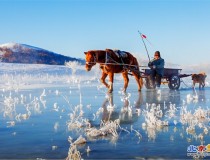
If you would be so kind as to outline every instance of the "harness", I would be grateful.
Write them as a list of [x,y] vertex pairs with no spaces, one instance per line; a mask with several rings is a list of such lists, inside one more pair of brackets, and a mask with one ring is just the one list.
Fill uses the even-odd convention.
[[[132,71],[134,72],[138,72],[140,75],[141,77],[141,72],[136,70],[137,69],[132,68],[135,67],[135,68],[140,67],[136,65],[126,64],[124,63],[123,58],[125,58],[129,56],[124,52],[119,50],[117,50],[117,55],[116,53],[113,49],[113,51],[120,59],[121,62],[120,63],[115,60],[109,55],[107,50],[106,49],[105,59],[105,63],[100,63],[100,64],[105,66],[108,65],[122,65],[123,67],[123,71],[127,71],[132,72]],[[97,63],[98,61],[98,55],[93,55],[94,61],[90,62],[86,62],[87,65],[91,65],[91,64],[93,65]],[[119,53],[124,53],[123,57],[122,54]],[[124,55],[126,54],[126,56]]]
[[[123,71],[127,71],[129,72],[133,71],[134,72],[138,72],[140,75],[141,77],[141,73],[135,69],[131,67],[135,67],[135,68],[139,66],[129,64],[125,64],[123,60],[123,58],[127,58],[128,56],[126,52],[118,50],[113,50],[113,52],[118,56],[116,57],[120,58],[121,63],[120,63],[116,61],[110,56],[106,53],[108,52],[106,50],[105,65],[109,64],[118,65],[122,65],[123,67]],[[109,62],[114,62],[114,64],[112,63]],[[131,74],[130,72],[129,74]],[[107,63],[108,62],[110,63]]]

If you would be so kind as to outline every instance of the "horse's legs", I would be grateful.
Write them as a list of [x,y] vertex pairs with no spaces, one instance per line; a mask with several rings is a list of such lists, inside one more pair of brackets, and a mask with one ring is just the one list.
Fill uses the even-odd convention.
[[123,90],[125,93],[128,86],[129,81],[128,72],[123,72],[122,74],[124,81],[124,88]]
[[143,79],[140,75],[138,80],[140,87],[138,91],[142,91],[141,90],[143,86]]
[[100,80],[102,84],[103,83],[108,89],[109,87],[109,86],[106,82],[105,80],[108,74],[104,73],[103,71],[102,74],[102,75]]
[[141,76],[139,75],[141,74],[136,72],[138,71],[132,71],[132,73],[134,76],[136,80],[138,87],[138,91],[142,91],[141,90],[143,86],[143,80]]
[[110,83],[108,92],[111,93],[113,90],[113,83],[114,77],[114,73],[109,73],[108,76],[109,74],[109,79]]
[[203,80],[202,83],[202,88],[206,87],[205,86],[205,80]]
[[194,89],[195,85],[195,81],[193,81],[193,84],[192,86]]

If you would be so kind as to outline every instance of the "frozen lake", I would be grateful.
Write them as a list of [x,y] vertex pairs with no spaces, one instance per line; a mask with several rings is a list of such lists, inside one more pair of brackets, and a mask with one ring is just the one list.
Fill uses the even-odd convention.
[[112,94],[107,94],[106,89],[100,83],[97,78],[99,78],[98,73],[82,73],[73,75],[70,69],[63,67],[54,67],[42,65],[13,65],[1,64],[0,101],[0,159],[34,159],[38,158],[47,159],[64,159],[71,156],[73,152],[72,147],[75,141],[81,136],[87,141],[81,144],[76,144],[76,149],[83,159],[135,159],[150,158],[173,159],[192,159],[192,156],[206,159],[210,159],[210,138],[209,134],[210,124],[210,112],[209,108],[210,102],[210,88],[207,81],[207,88],[200,90],[197,87],[195,90],[190,87],[190,81],[187,86],[183,86],[177,91],[172,91],[166,86],[161,86],[161,94],[157,94],[155,90],[148,90],[144,87],[141,93],[137,92],[137,85],[131,76],[127,93],[122,93],[121,90],[123,83],[120,76],[116,78],[114,85],[114,90]]

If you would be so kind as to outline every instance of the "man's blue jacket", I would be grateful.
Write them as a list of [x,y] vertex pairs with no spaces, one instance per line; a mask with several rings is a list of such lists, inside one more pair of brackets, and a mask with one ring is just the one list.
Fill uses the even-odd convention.
[[[162,60],[161,56],[159,59],[154,59],[150,62],[149,62],[148,66],[152,69],[156,70],[156,71],[159,75],[163,76],[164,72],[164,67],[165,63],[163,58]],[[155,66],[155,68],[152,68],[152,66]]]

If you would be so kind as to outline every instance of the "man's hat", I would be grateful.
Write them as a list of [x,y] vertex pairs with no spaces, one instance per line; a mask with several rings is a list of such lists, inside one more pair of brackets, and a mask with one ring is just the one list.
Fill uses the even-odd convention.
[[156,51],[154,55],[157,56],[161,57],[160,56],[160,52],[158,51]]

